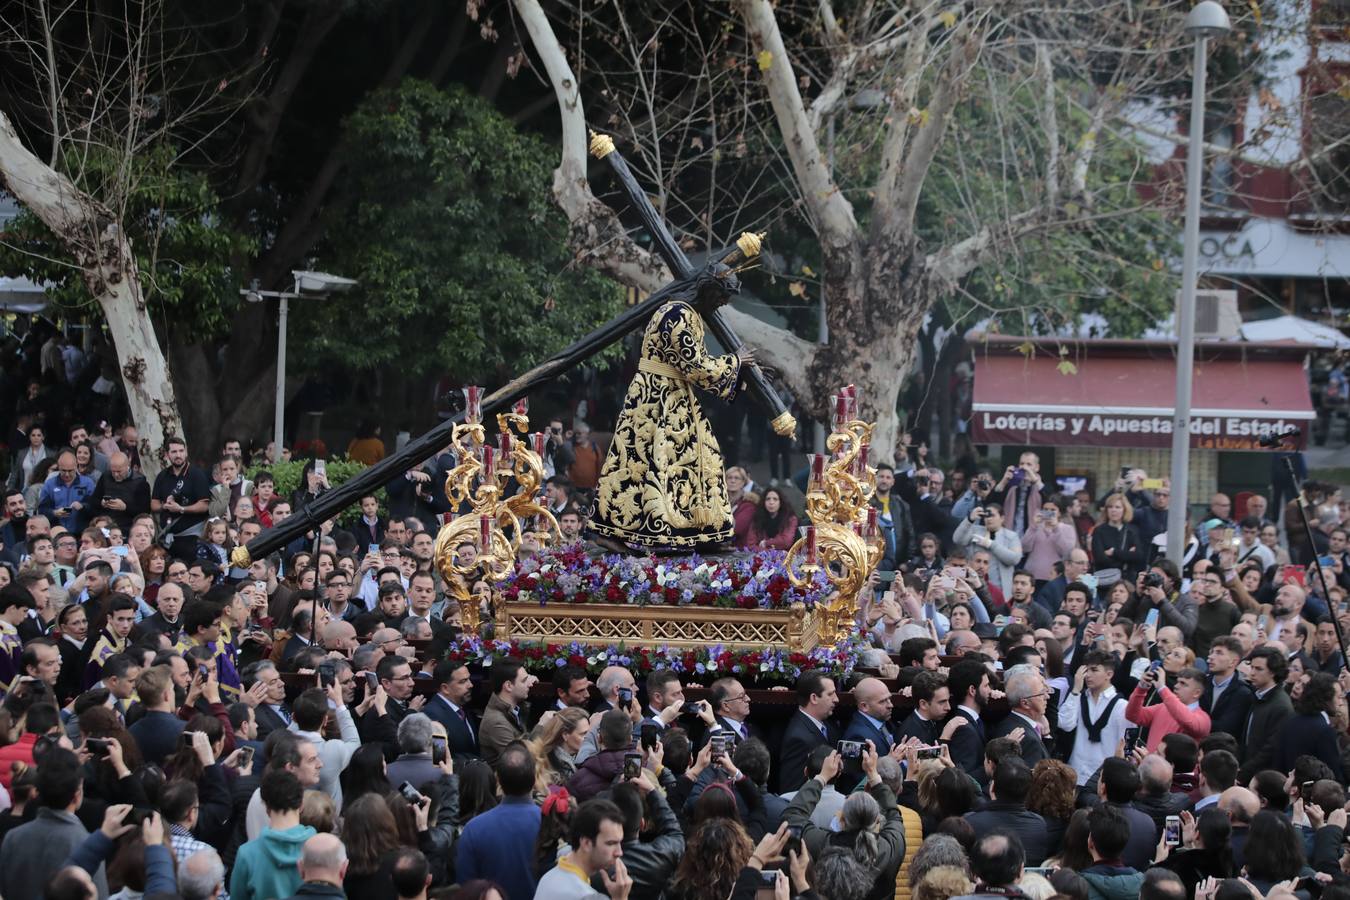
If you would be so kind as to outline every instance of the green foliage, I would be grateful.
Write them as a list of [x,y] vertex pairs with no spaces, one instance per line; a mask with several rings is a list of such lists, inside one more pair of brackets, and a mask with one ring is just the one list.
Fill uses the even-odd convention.
[[[169,323],[198,339],[228,336],[231,316],[238,299],[236,278],[229,266],[232,254],[250,252],[250,241],[223,225],[216,212],[219,201],[205,176],[178,163],[175,148],[161,143],[131,158],[129,176],[117,172],[122,156],[98,145],[81,149],[81,159],[64,158],[60,165],[83,191],[108,202],[126,192],[123,225],[131,236],[145,297],[158,325]],[[5,227],[0,250],[0,270],[48,284],[47,297],[59,307],[101,318],[79,269],[74,268],[69,251],[32,212],[24,210]]]
[[349,117],[348,190],[354,201],[329,231],[324,258],[341,261],[339,271],[360,281],[352,294],[302,308],[300,316],[315,337],[299,346],[303,365],[363,368],[395,364],[412,374],[448,373],[453,379],[482,380],[519,373],[618,312],[621,294],[612,283],[573,261],[566,247],[567,223],[551,199],[550,182],[557,151],[520,132],[486,103],[456,87],[444,90],[410,79],[396,89],[374,94]]
[[[276,495],[289,500],[303,484],[305,466],[308,460],[303,458],[296,458],[289,461],[283,461],[274,465],[256,464],[246,470],[245,477],[252,480],[259,471],[268,471],[273,475]],[[341,456],[332,456],[325,461],[326,475],[331,487],[335,488],[354,477],[366,468],[364,463]],[[351,505],[338,515],[338,525],[351,525],[361,516],[360,505]],[[381,488],[374,492],[380,503],[380,515],[387,514],[385,490]]]

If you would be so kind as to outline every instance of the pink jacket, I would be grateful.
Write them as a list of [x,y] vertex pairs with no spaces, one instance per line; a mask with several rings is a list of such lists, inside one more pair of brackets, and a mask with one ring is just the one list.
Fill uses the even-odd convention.
[[766,535],[760,534],[753,521],[747,535],[745,546],[752,549],[757,549],[762,541],[767,547],[775,549],[789,550],[798,537],[798,521],[796,516],[790,516],[784,524],[784,528],[776,535]]
[[1165,735],[1178,732],[1191,736],[1198,742],[1210,734],[1211,722],[1209,715],[1199,708],[1192,710],[1180,701],[1168,687],[1160,687],[1159,694],[1162,703],[1144,707],[1144,700],[1147,694],[1147,688],[1141,684],[1131,694],[1125,714],[1128,721],[1149,728],[1147,748],[1150,752],[1154,751]]
[[1034,524],[1025,531],[1021,538],[1021,546],[1027,557],[1024,567],[1037,581],[1049,581],[1055,578],[1054,564],[1067,559],[1069,554],[1077,545],[1077,535],[1072,524],[1061,522],[1052,533],[1047,533],[1043,525],[1039,523]]

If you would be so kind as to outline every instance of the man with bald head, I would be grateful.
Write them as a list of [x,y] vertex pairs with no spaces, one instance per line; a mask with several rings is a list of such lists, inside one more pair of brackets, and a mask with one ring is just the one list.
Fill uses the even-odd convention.
[[142,620],[137,627],[141,629],[141,633],[161,632],[169,636],[171,642],[176,643],[183,630],[181,615],[185,600],[182,586],[174,582],[165,582],[160,586],[157,596],[157,611],[152,615]]
[[120,529],[127,535],[136,517],[150,512],[150,487],[143,475],[132,471],[128,455],[118,452],[108,458],[108,472],[97,482],[89,504],[96,514],[107,514]]
[[1272,608],[1273,621],[1269,625],[1267,637],[1272,641],[1295,637],[1304,607],[1307,602],[1307,592],[1295,583],[1290,582],[1281,586],[1276,595]]
[[329,833],[316,833],[305,841],[297,866],[303,883],[294,897],[340,898],[345,896],[343,885],[348,866],[348,859],[345,846],[339,838]]
[[963,657],[968,653],[980,651],[982,645],[979,637],[971,630],[962,629],[949,632],[947,636],[946,652],[948,656]]
[[878,756],[888,755],[894,742],[894,737],[890,724],[893,707],[893,698],[889,687],[881,679],[868,677],[862,680],[853,689],[856,711],[842,738],[847,741],[872,741]]
[[344,620],[339,619],[331,621],[322,631],[320,638],[323,649],[340,652],[345,656],[350,657],[352,653],[358,646],[358,642],[354,625]]
[[1217,806],[1227,814],[1232,827],[1230,846],[1233,858],[1235,871],[1240,871],[1245,862],[1245,847],[1251,821],[1260,809],[1260,801],[1256,794],[1247,788],[1239,786],[1234,786],[1224,791],[1220,796]]

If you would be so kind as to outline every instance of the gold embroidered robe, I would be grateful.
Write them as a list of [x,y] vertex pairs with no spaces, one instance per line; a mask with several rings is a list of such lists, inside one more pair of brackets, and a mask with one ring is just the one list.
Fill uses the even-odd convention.
[[675,300],[660,307],[645,330],[637,373],[629,388],[599,480],[593,529],[602,535],[651,548],[691,548],[730,541],[733,535],[732,513],[726,492],[722,454],[692,389],[696,386],[730,402],[738,385],[740,362],[736,354],[714,357],[705,350],[703,321],[697,311],[686,302]]

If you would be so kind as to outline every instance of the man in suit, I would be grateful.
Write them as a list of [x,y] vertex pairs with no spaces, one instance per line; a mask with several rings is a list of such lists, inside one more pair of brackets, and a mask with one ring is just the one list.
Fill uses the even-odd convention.
[[547,705],[541,704],[539,709],[534,712],[532,726],[537,724],[546,711],[560,711],[569,707],[586,708],[590,699],[590,688],[592,683],[584,670],[574,666],[566,666],[555,671],[552,680],[552,687],[555,695],[553,703]]
[[1293,715],[1292,701],[1283,686],[1288,673],[1288,663],[1283,653],[1272,647],[1261,647],[1253,650],[1248,657],[1250,683],[1254,692],[1253,701],[1244,726],[1238,736],[1240,750],[1241,768],[1238,775],[1238,784],[1246,784],[1256,772],[1269,768],[1274,750],[1274,740],[1285,720]]
[[439,663],[434,670],[433,677],[437,685],[437,691],[425,706],[423,712],[431,719],[442,724],[446,729],[448,749],[457,765],[461,760],[479,757],[479,752],[477,719],[468,707],[473,687],[468,666],[462,662],[445,660]]
[[948,688],[952,701],[957,704],[946,727],[950,755],[953,763],[981,784],[987,780],[984,764],[984,749],[988,736],[981,718],[990,691],[988,670],[983,662],[976,660],[962,660],[951,668],[948,678]]
[[246,667],[241,676],[245,689],[251,689],[254,684],[261,682],[267,687],[263,702],[259,703],[255,710],[258,735],[258,740],[264,741],[271,732],[278,729],[286,730],[292,720],[291,712],[285,702],[285,685],[274,663],[267,661],[261,661]]
[[734,677],[726,677],[714,681],[710,687],[714,724],[709,727],[710,733],[720,730],[734,733],[737,744],[752,738],[764,739],[759,729],[748,722],[751,709],[751,702],[746,688]]
[[902,743],[909,737],[917,738],[926,746],[936,746],[939,742],[942,721],[946,719],[951,707],[950,693],[943,675],[923,670],[915,679],[912,685],[911,695],[916,704],[914,710],[905,721],[896,737],[896,742]]
[[879,757],[890,753],[894,738],[889,723],[893,707],[893,699],[889,687],[878,678],[865,678],[853,689],[856,711],[841,740],[863,742],[871,740]]
[[788,723],[780,750],[779,793],[798,790],[806,779],[805,769],[807,759],[813,749],[823,744],[835,744],[838,739],[838,728],[829,720],[838,701],[836,686],[830,677],[817,670],[808,670],[800,675],[796,684],[798,708]]
[[648,706],[643,712],[642,725],[653,725],[662,732],[677,721],[684,703],[684,692],[678,673],[670,669],[657,669],[649,674],[646,681],[646,690],[648,698]]
[[996,766],[990,788],[991,801],[979,810],[968,813],[963,817],[972,825],[976,840],[997,829],[1002,829],[1017,835],[1024,847],[1028,862],[1039,862],[1047,856],[1047,826],[1043,817],[1026,809],[1025,803],[1031,784],[1031,770],[1020,757],[1014,756],[1003,760]]
[[1209,672],[1201,702],[1202,709],[1209,714],[1211,721],[1211,732],[1224,732],[1240,739],[1242,728],[1246,722],[1254,697],[1253,689],[1236,674],[1236,669],[1243,656],[1241,643],[1229,634],[1213,638],[1207,660]]
[[993,727],[990,736],[997,737],[1010,736],[1020,730],[1021,756],[1029,767],[1034,767],[1037,762],[1050,756],[1041,734],[1046,727],[1046,709],[1049,692],[1043,676],[1037,669],[1029,665],[1018,665],[1005,672],[1005,691],[1010,709],[1010,714]]

